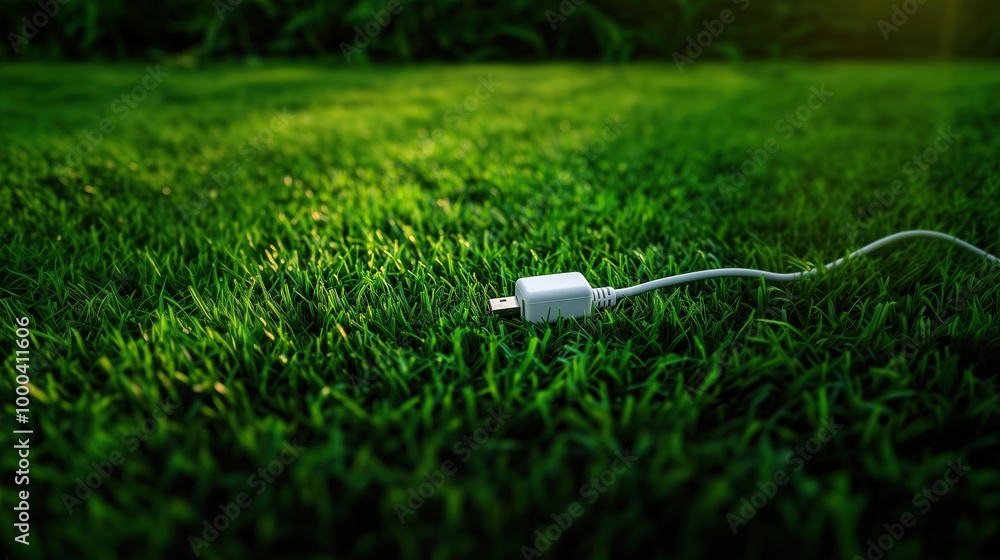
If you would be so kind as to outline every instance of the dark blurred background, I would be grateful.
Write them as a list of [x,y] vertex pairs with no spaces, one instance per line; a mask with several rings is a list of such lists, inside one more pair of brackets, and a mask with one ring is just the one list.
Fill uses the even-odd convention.
[[[688,38],[706,30],[705,20],[719,20],[721,11],[729,8],[738,25],[729,25],[701,56],[724,60],[892,57],[911,58],[990,58],[1000,53],[1000,11],[995,0],[855,0],[833,1],[749,0],[674,0],[662,2],[629,0],[517,0],[490,2],[479,0],[399,0],[399,10],[376,34],[367,46],[352,55],[350,63],[578,59],[613,61],[672,58],[674,52],[684,52]],[[355,43],[356,35],[388,9],[389,0],[316,2],[305,0],[162,0],[143,4],[121,0],[2,0],[0,14],[7,45],[2,56],[35,59],[161,59],[188,65],[206,59],[254,59],[258,57],[329,58],[331,62],[346,63],[343,46]],[[59,24],[49,26],[44,10],[54,12]],[[892,30],[905,25],[905,34]]]

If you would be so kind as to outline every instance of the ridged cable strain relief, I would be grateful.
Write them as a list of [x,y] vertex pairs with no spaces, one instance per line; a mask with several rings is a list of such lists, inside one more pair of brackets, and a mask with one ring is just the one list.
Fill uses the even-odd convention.
[[617,302],[616,290],[612,287],[603,287],[592,289],[595,308],[607,308],[614,307]]

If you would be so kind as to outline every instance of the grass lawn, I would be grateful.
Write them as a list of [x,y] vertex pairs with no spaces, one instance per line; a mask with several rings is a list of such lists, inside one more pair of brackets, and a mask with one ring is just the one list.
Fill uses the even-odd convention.
[[[5,424],[14,423],[15,318],[30,318],[31,546],[13,545],[18,558],[188,558],[291,558],[526,558],[534,548],[546,559],[749,557],[854,558],[908,514],[915,521],[893,545],[890,558],[975,558],[997,533],[1000,330],[997,270],[947,243],[915,239],[793,285],[729,278],[641,295],[586,320],[539,326],[486,315],[486,298],[511,294],[517,277],[579,270],[596,286],[623,286],[683,272],[724,266],[802,271],[897,230],[924,228],[952,233],[995,254],[1000,250],[1000,73],[996,64],[841,63],[725,66],[699,61],[679,73],[673,65],[436,67],[333,71],[313,66],[144,69],[140,66],[7,64],[2,70],[2,301]],[[0,534],[11,544],[13,495],[4,485]],[[7,477],[17,468],[13,451],[0,461]],[[960,477],[945,472],[959,462],[972,468]]]

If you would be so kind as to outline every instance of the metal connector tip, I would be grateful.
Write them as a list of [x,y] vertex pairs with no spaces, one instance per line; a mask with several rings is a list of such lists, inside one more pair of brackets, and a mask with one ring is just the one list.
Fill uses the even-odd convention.
[[492,314],[504,316],[511,315],[515,315],[519,314],[520,310],[519,304],[515,296],[508,296],[501,298],[493,298],[489,300],[489,312]]

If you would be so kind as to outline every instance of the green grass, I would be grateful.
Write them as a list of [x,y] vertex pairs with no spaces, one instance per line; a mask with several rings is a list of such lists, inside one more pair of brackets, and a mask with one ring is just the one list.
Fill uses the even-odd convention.
[[[890,558],[976,558],[1000,527],[997,462],[1000,287],[979,258],[937,241],[909,241],[796,285],[727,278],[639,296],[583,321],[539,326],[485,315],[485,299],[511,293],[518,276],[579,270],[595,285],[621,286],[688,271],[731,265],[797,272],[900,229],[939,228],[996,253],[1000,250],[1000,114],[997,64],[849,64],[720,66],[698,61],[680,75],[672,65],[438,67],[331,72],[318,67],[174,69],[123,121],[111,104],[144,78],[141,66],[6,66],[3,70],[0,214],[5,371],[14,372],[14,317],[31,319],[31,546],[11,545],[18,557],[190,558],[189,537],[243,491],[254,500],[201,558],[522,558],[521,547],[577,501],[584,512],[542,558],[629,558],[776,557],[853,558],[909,511],[918,521],[892,549]],[[808,441],[831,415],[843,427],[734,537],[725,518],[779,469],[793,471],[784,454]],[[449,459],[459,469],[402,525],[393,506]],[[70,515],[61,497],[117,449],[126,461]],[[293,438],[308,448],[258,496],[246,480]],[[924,515],[910,501],[958,459],[973,467]],[[116,126],[79,166],[57,173],[70,145],[107,116]],[[579,490],[627,449],[639,458],[591,505]],[[718,183],[771,137],[780,146],[741,188],[721,190]],[[961,137],[916,179],[902,167],[949,126]],[[775,128],[821,84],[834,93],[789,139]],[[180,406],[132,451],[121,437],[165,400]],[[454,444],[479,429],[496,406],[512,416],[471,456]],[[239,149],[284,106],[294,118],[249,159]],[[617,116],[626,127],[590,162],[573,153]],[[449,109],[474,93],[487,73],[501,84],[457,125]],[[857,235],[848,232],[896,179],[907,189]],[[14,426],[14,374],[2,378],[5,426]],[[2,496],[4,546],[14,537],[9,482]],[[225,187],[213,186],[211,176],[235,159],[240,169]],[[911,359],[892,362],[907,340],[930,332]],[[3,453],[4,477],[16,469],[14,452]]]

